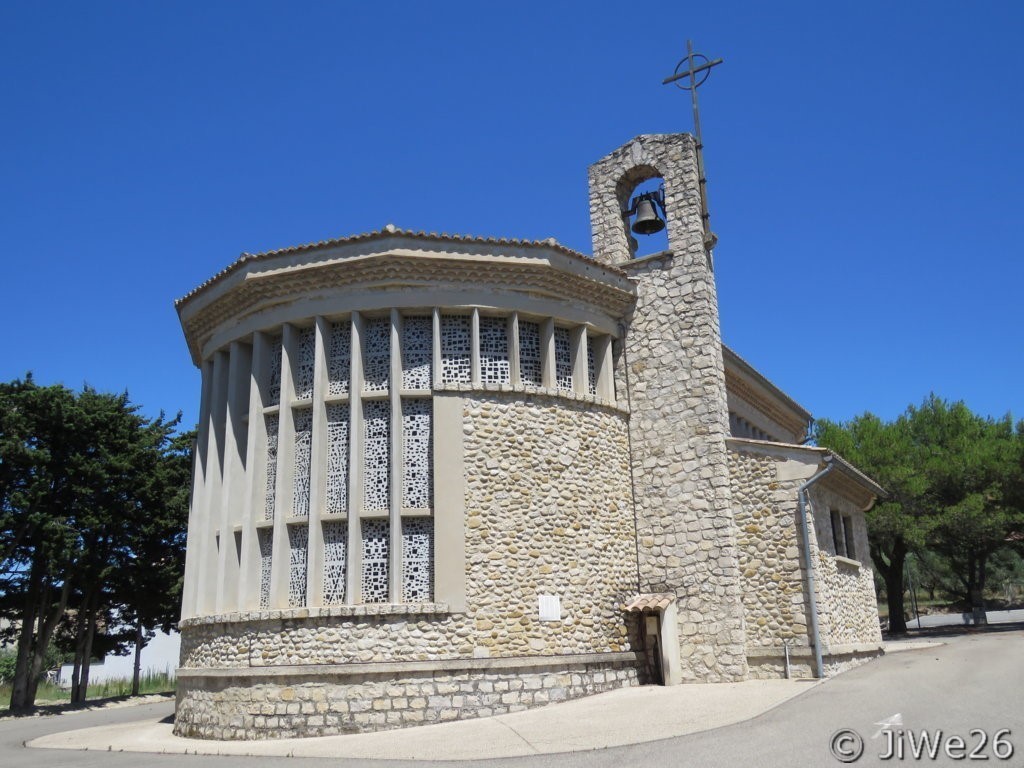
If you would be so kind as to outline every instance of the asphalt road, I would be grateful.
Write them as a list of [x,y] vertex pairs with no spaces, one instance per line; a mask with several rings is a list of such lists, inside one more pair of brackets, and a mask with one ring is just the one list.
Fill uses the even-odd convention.
[[[872,738],[885,720],[895,723],[897,713],[902,724],[892,728],[913,733],[916,739],[922,729],[943,731],[943,745],[949,745],[948,735],[962,736],[968,753],[982,738],[974,729],[986,730],[989,742],[980,752],[989,756],[988,764],[1024,766],[1024,625],[1006,624],[971,633],[951,629],[941,638],[948,644],[935,648],[893,654],[839,676],[751,721],[707,732],[633,746],[598,751],[487,761],[494,768],[524,768],[535,766],[558,768],[619,768],[646,764],[661,766],[765,766],[776,767],[844,765],[830,753],[830,740],[839,729],[852,728],[864,739],[863,756],[853,764],[876,766],[903,764],[963,765],[967,760],[953,760],[940,753],[939,759],[913,759],[909,738],[903,735],[904,759],[879,759],[888,749],[888,738],[884,733]],[[51,732],[171,715],[169,703],[132,708],[0,721],[0,764],[7,768],[123,766],[258,768],[296,764],[296,758],[274,758],[181,756],[29,749],[22,747],[23,741]],[[401,765],[384,762],[302,758],[303,765],[324,766]],[[1003,755],[1010,744],[1014,754],[1008,761],[995,758],[991,741],[1000,729],[1010,729],[999,749]],[[847,751],[856,743],[844,738],[838,746]],[[466,763],[427,763],[431,766],[458,766]],[[953,755],[961,753],[952,742]]]

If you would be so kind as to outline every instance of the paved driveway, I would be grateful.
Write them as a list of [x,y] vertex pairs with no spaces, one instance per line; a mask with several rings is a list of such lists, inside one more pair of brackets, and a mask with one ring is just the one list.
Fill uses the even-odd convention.
[[[992,625],[986,630],[943,635],[944,646],[890,655],[816,686],[775,709],[746,722],[702,733],[612,749],[486,761],[493,768],[539,766],[562,768],[619,768],[642,765],[671,766],[841,766],[828,750],[832,736],[842,728],[855,729],[864,741],[864,754],[855,765],[891,765],[903,762],[962,766],[965,760],[912,760],[908,747],[904,761],[879,759],[889,748],[884,733],[872,738],[887,719],[898,730],[919,734],[921,728],[963,737],[970,750],[980,740],[970,732],[983,728],[991,739],[999,729],[1011,729],[1005,738],[1015,751],[1011,761],[989,760],[988,765],[1024,764],[1024,626]],[[83,766],[217,766],[221,768],[296,765],[296,759],[153,755],[25,749],[22,742],[45,733],[170,715],[170,704],[0,722],[1,763],[8,768]],[[302,758],[303,766],[410,765],[338,758]],[[463,765],[467,763],[421,763],[429,766]],[[601,729],[600,716],[595,716],[593,728]],[[849,749],[851,742],[843,741],[839,747]],[[983,752],[993,756],[991,743]]]

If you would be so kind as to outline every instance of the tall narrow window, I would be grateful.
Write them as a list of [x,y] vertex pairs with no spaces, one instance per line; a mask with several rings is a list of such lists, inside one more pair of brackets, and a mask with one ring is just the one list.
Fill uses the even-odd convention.
[[409,316],[403,318],[401,338],[402,373],[402,390],[429,390],[432,385],[433,331],[432,316]]
[[389,401],[373,400],[364,403],[364,439],[363,450],[364,510],[389,510],[390,494],[390,405]]
[[362,543],[362,562],[361,585],[362,600],[366,603],[388,602],[389,561],[390,551],[389,541],[390,529],[389,522],[385,519],[366,519],[361,521]]
[[519,341],[520,373],[523,384],[540,387],[542,383],[542,367],[540,333],[540,327],[538,323],[526,321],[519,321]]
[[472,333],[471,317],[463,315],[442,315],[440,330],[441,335],[442,375],[443,383],[470,383],[472,379],[471,367]]
[[568,391],[573,391],[573,371],[570,334],[567,328],[555,327],[554,332],[556,389]]
[[364,370],[364,392],[387,391],[389,387],[390,369],[390,332],[391,326],[389,318],[370,318],[365,321],[364,328],[363,350]]
[[845,552],[846,557],[853,559],[857,558],[852,517],[843,515],[842,519],[844,536]]
[[331,325],[328,361],[328,389],[330,395],[340,395],[349,392],[351,348],[351,325],[349,319]]
[[281,390],[282,360],[282,343],[281,338],[279,335],[270,342],[270,371],[268,387],[268,397],[267,406],[279,405]]
[[300,607],[305,605],[306,601],[308,540],[308,526],[304,523],[287,526],[290,552],[289,561],[289,589],[288,598],[290,607]]
[[843,523],[842,518],[839,512],[831,509],[830,513],[834,550],[836,555],[845,556],[845,537],[843,531]]
[[425,399],[402,399],[402,439],[403,443],[402,506],[406,508],[432,508],[432,400]]
[[278,414],[269,414],[264,417],[267,436],[267,442],[265,470],[264,519],[273,520],[275,511],[277,465],[278,443]]
[[491,384],[506,384],[510,382],[510,372],[508,344],[508,322],[505,317],[480,317],[480,359],[481,373],[483,382]]
[[411,517],[402,519],[402,601],[408,603],[431,602],[433,593],[433,519],[429,517]]
[[260,558],[260,599],[259,603],[261,608],[266,608],[270,606],[270,587],[272,563],[272,529],[268,527],[258,528],[257,534]]
[[302,408],[293,410],[295,424],[293,462],[293,493],[292,516],[304,517],[309,515],[310,505],[310,484],[312,433],[312,408]]
[[596,395],[597,387],[597,370],[595,360],[595,341],[593,337],[586,335],[584,337],[587,347],[587,373],[588,377],[587,388],[588,393],[592,395]]
[[347,543],[347,523],[342,521],[323,522],[324,557],[323,562],[323,601],[325,605],[337,605],[345,602],[345,587]]
[[328,440],[327,455],[326,502],[325,513],[330,514],[340,514],[347,511],[348,501],[349,443],[349,408],[347,404],[333,404],[327,406],[327,436]]
[[299,332],[298,342],[295,387],[295,395],[297,399],[308,399],[312,397],[313,393],[315,342],[315,328],[306,328]]

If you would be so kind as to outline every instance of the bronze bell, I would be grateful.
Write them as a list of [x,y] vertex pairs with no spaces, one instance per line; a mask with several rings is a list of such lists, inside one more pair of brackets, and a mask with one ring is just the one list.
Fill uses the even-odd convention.
[[662,231],[666,226],[664,221],[659,215],[656,207],[654,203],[651,199],[645,198],[638,201],[636,205],[636,214],[634,222],[632,226],[632,231],[637,234],[648,235]]

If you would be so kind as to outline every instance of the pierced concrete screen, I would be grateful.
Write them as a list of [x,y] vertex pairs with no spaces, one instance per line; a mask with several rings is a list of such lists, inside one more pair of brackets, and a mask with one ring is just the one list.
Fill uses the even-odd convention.
[[442,378],[444,383],[470,383],[472,375],[471,370],[472,330],[471,317],[463,315],[441,315],[441,330]]
[[402,518],[402,601],[406,603],[431,602],[433,591],[433,548],[434,544],[433,519],[428,517]]
[[299,399],[308,399],[312,397],[313,393],[315,342],[315,328],[306,328],[299,333],[298,342],[295,387],[295,396]]
[[370,603],[388,602],[389,554],[390,550],[389,541],[390,528],[388,520],[361,520],[362,548],[361,594],[363,602]]
[[523,384],[540,387],[542,382],[542,366],[540,332],[540,327],[538,323],[523,321],[519,321],[519,348],[521,380]]
[[595,358],[595,343],[594,338],[586,335],[587,349],[587,363],[588,385],[588,393],[592,395],[596,395],[597,385],[597,376]]
[[403,476],[402,481],[402,506],[408,508],[432,508],[432,400],[425,399],[402,399]]
[[323,522],[323,540],[324,544],[323,571],[323,601],[325,605],[337,605],[345,603],[346,560],[347,550],[347,522],[339,521]]
[[500,317],[481,317],[479,330],[480,338],[480,363],[482,380],[486,383],[495,384],[508,384],[510,380],[510,375],[508,333],[508,322],[506,318]]
[[300,607],[305,605],[306,600],[308,542],[308,526],[304,523],[287,526],[290,552],[289,561],[289,588],[288,601],[290,607]]
[[389,387],[390,369],[390,334],[391,326],[389,318],[370,318],[365,321],[364,327],[363,350],[364,372],[364,392],[387,391]]
[[555,362],[556,388],[562,390],[573,391],[573,371],[570,334],[568,329],[557,327],[554,330]]
[[272,528],[259,528],[257,534],[260,558],[260,608],[267,608],[270,604],[270,587],[272,564]]
[[432,316],[409,316],[402,319],[401,347],[402,367],[402,388],[406,390],[426,390],[432,387],[433,331]]
[[348,393],[349,389],[351,353],[351,326],[349,320],[331,324],[328,357],[328,390],[330,395],[338,395]]
[[310,483],[312,432],[312,408],[303,408],[293,410],[295,425],[293,463],[293,492],[292,515],[298,517],[304,517],[309,515],[310,503]]
[[265,469],[264,519],[273,520],[275,509],[276,487],[278,443],[278,414],[269,414],[264,417],[267,437],[267,443]]
[[388,510],[390,503],[390,402],[377,400],[364,402],[364,439],[363,452],[364,510]]
[[348,503],[349,441],[349,404],[334,404],[327,406],[327,438],[328,444],[326,490],[326,502],[325,511],[329,514],[339,514],[347,511]]
[[280,336],[271,341],[270,346],[270,371],[268,387],[268,400],[266,404],[270,406],[279,404],[281,392],[282,364],[282,342]]

